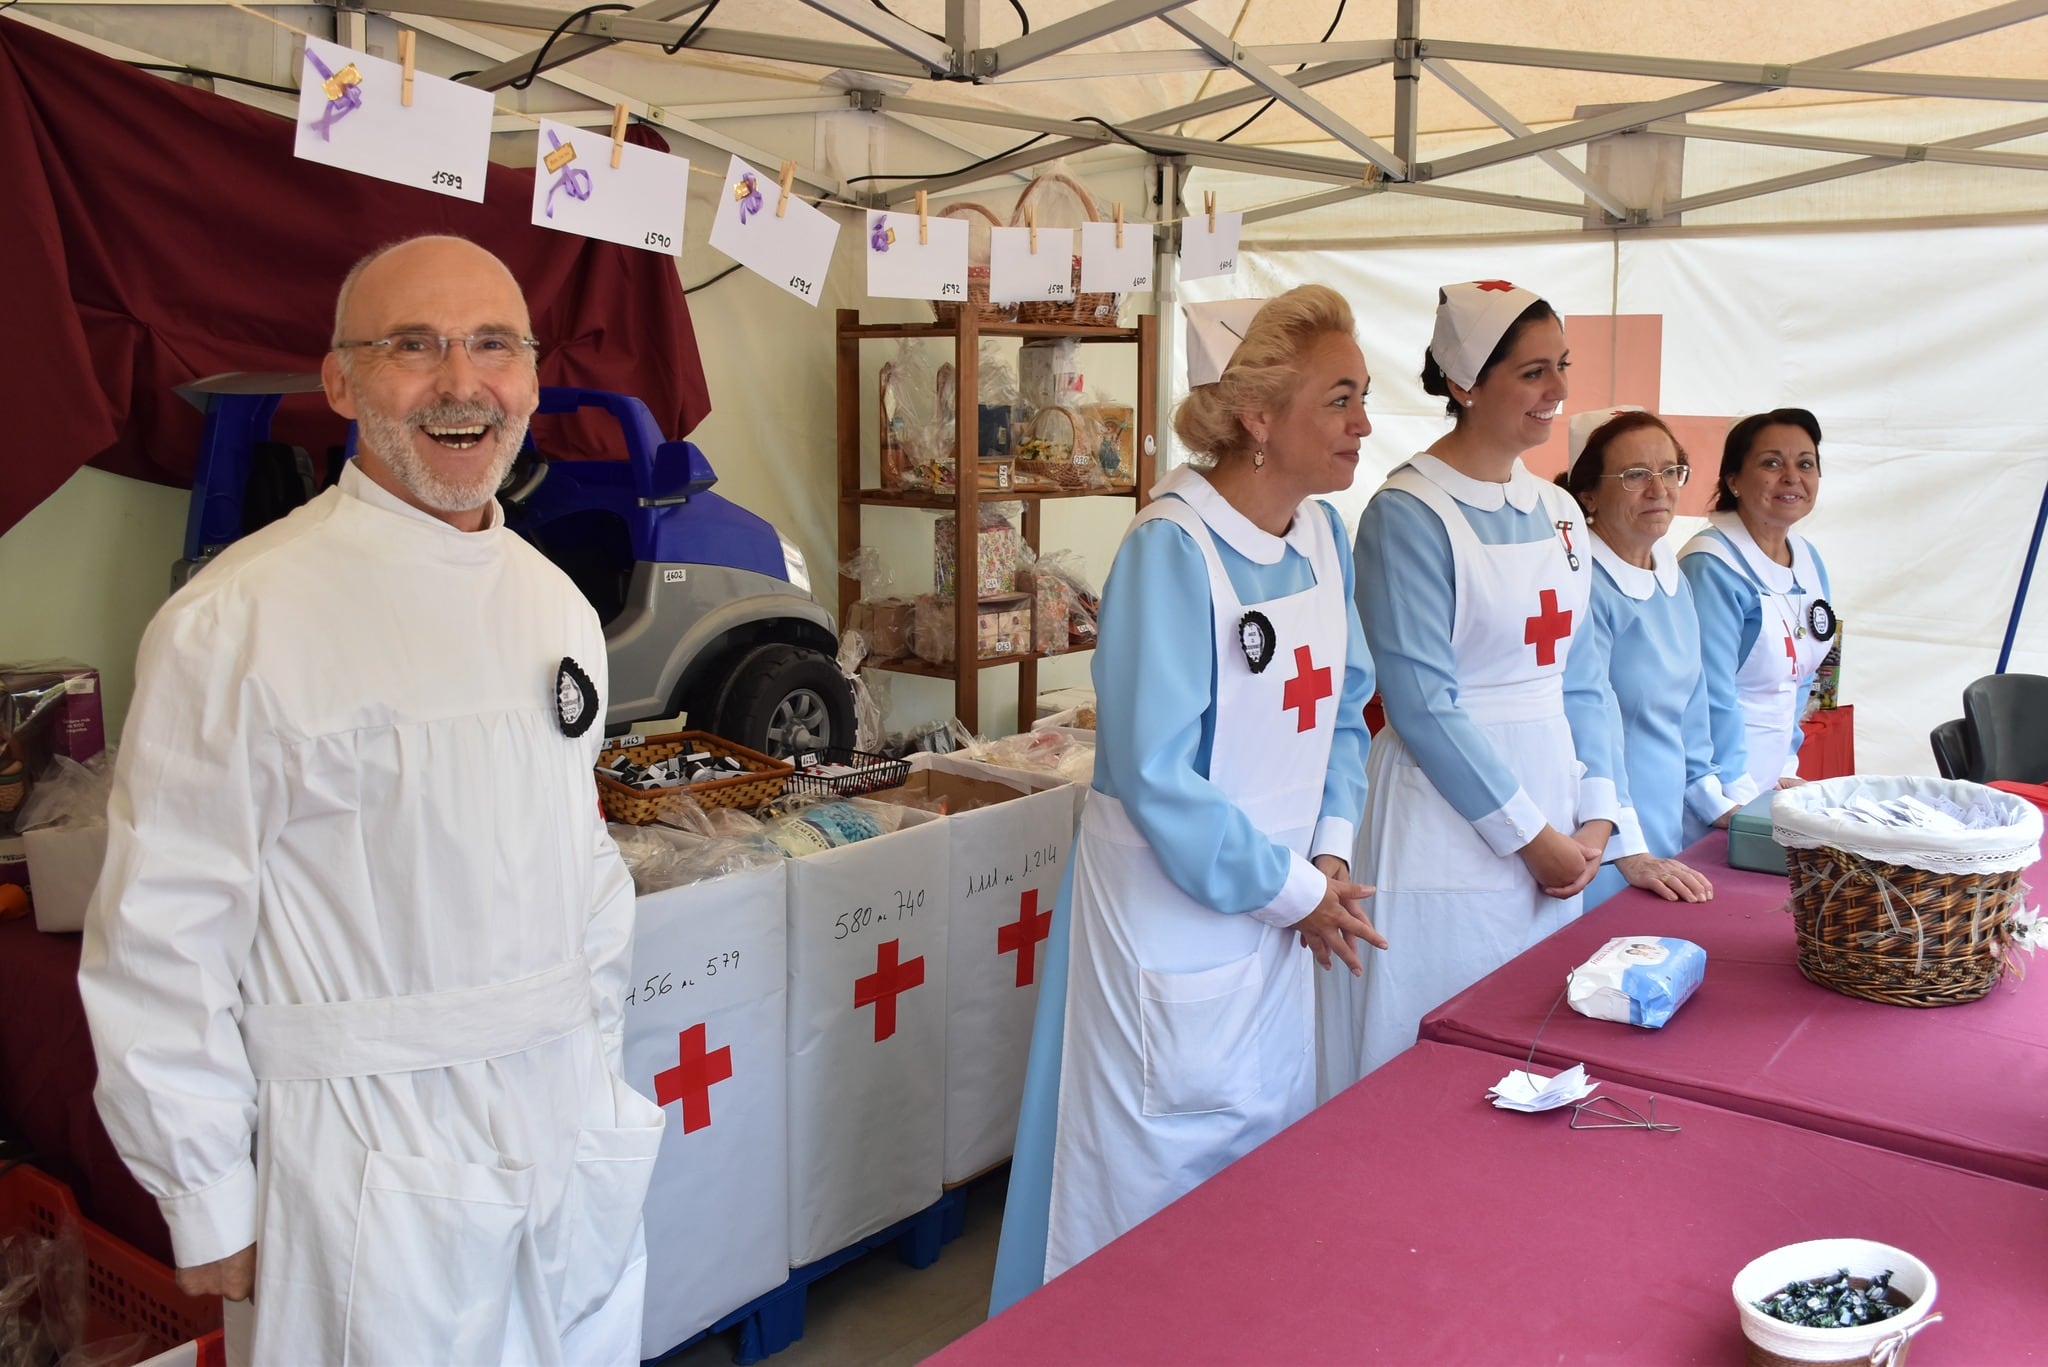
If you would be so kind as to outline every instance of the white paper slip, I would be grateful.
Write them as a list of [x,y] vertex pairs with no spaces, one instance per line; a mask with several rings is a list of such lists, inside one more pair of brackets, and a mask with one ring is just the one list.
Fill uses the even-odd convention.
[[782,213],[778,214],[781,191],[775,176],[758,171],[735,155],[731,160],[710,233],[710,245],[752,271],[815,307],[819,300],[839,229],[839,224],[792,192]]
[[1149,290],[1152,286],[1154,235],[1153,224],[1144,222],[1128,222],[1123,225],[1123,246],[1116,246],[1116,224],[1090,222],[1081,227],[1082,287],[1083,292],[1125,293]]
[[1031,228],[992,228],[991,233],[990,302],[1006,302],[1036,300],[1066,300],[1072,297],[1072,275],[1074,232],[1070,229],[1037,228],[1037,252],[1031,252]]
[[1237,267],[1237,255],[1243,215],[1237,212],[1213,214],[1214,230],[1210,229],[1211,216],[1206,213],[1182,219],[1182,241],[1179,259],[1179,277],[1184,280],[1234,274]]
[[307,39],[303,61],[295,156],[369,176],[476,202],[484,201],[494,99],[490,93],[416,70],[411,106],[402,103],[402,67],[319,39]]
[[1597,1084],[1586,1077],[1583,1065],[1576,1065],[1553,1077],[1547,1077],[1520,1070],[1511,1071],[1488,1091],[1495,1107],[1531,1113],[1552,1110],[1582,1100],[1591,1094]]
[[927,241],[920,244],[917,214],[871,210],[867,213],[867,293],[874,297],[963,300],[966,295],[969,243],[968,223],[964,220],[926,216],[924,230]]
[[628,143],[620,147],[620,166],[611,166],[612,140],[607,132],[584,130],[542,119],[539,130],[531,220],[534,225],[674,256],[680,251],[686,211],[688,163],[684,158]]

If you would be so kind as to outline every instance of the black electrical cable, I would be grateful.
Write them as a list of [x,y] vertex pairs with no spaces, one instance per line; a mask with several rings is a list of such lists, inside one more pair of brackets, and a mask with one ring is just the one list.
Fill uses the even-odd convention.
[[572,25],[589,16],[606,11],[630,11],[635,7],[622,3],[602,3],[591,5],[576,11],[565,18],[550,34],[536,54],[532,65],[525,75],[509,83],[509,88],[522,91],[528,89],[540,75],[546,58],[552,46]]
[[[1269,110],[1276,101],[1269,97],[1256,111],[1236,126],[1216,139],[1219,142],[1226,142],[1249,126]],[[1342,18],[1347,0],[1339,0],[1335,14],[1318,43],[1328,42]],[[1305,63],[1295,68],[1296,74],[1307,67]]]
[[[1029,34],[1031,30],[1029,17],[1020,0],[1008,0],[1011,6],[1019,18],[1022,32],[1020,36]],[[893,11],[881,0],[871,0],[875,7],[905,23],[909,22]],[[944,42],[945,38],[940,34],[920,28],[919,31],[937,41]]]
[[848,178],[847,184],[880,180],[915,180],[957,175],[980,168],[1040,142],[1051,134],[1041,133],[1034,137],[1005,150],[946,172],[911,175],[895,175],[873,174]]
[[1098,117],[1084,115],[1076,117],[1075,122],[1092,123],[1101,126],[1122,142],[1158,157],[1168,157],[1176,155],[1176,153],[1151,147],[1133,137],[1116,126]]
[[1023,35],[1028,36],[1031,30],[1029,18],[1020,0],[1010,0],[1011,5],[1019,17]]
[[709,19],[718,6],[719,0],[711,0],[710,4],[703,8],[674,44],[663,45],[661,49],[664,55],[676,55],[682,48],[687,47]]
[[705,289],[731,275],[742,268],[741,264],[736,264],[695,285],[686,287],[683,292],[686,296]]
[[[208,69],[172,64],[128,62],[133,69],[181,74],[241,84],[294,97],[300,93],[298,87],[281,85]],[[0,4],[0,10],[9,7]],[[11,0],[13,4],[20,0]]]

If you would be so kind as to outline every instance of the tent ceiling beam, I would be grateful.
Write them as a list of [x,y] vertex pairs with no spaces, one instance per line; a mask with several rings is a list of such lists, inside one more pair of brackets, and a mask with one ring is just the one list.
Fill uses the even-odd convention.
[[[1128,121],[1123,127],[1133,131],[1153,131],[1243,106],[1267,98],[1263,89],[1255,85],[1225,92]],[[1385,65],[1391,58],[1332,62],[1311,67],[1290,77],[1298,87],[1307,87]]]
[[945,9],[946,14],[945,31],[947,44],[954,53],[972,53],[981,46],[980,0],[946,0]]
[[[1430,59],[1423,64],[1434,77],[1512,136],[1526,136],[1532,131],[1470,79],[1446,62]],[[1630,208],[1595,177],[1577,167],[1558,151],[1546,150],[1536,154],[1544,163],[1578,188],[1613,219],[1625,222],[1631,218]]]
[[1407,178],[1408,163],[1273,68],[1234,43],[1228,36],[1187,13],[1173,12],[1162,16],[1165,22],[1260,87],[1394,179]]
[[803,4],[838,21],[842,24],[921,64],[928,74],[944,76],[957,70],[957,55],[943,42],[885,10],[861,0],[802,0]]
[[[591,29],[587,17],[582,28],[564,33],[547,53],[541,70],[548,70],[607,47],[617,40]],[[465,82],[482,89],[498,89],[524,76],[542,56],[539,48],[475,73]],[[648,0],[623,17],[658,23],[674,20],[704,7],[713,0]],[[522,21],[505,18],[482,21],[533,28],[538,17],[529,10]],[[461,19],[469,16],[424,8],[403,10],[432,17]],[[526,7],[506,4],[492,7],[510,11]],[[555,17],[557,25],[569,16],[565,14]],[[346,13],[346,8],[337,4],[338,13]]]
[[894,206],[913,201],[919,190],[936,195],[958,187],[998,178],[1003,175],[1062,157],[1091,150],[1100,145],[1103,136],[1067,138],[1023,148],[976,167],[909,183],[885,192],[883,198],[888,205]]
[[[1227,69],[1228,64],[1199,48],[1163,48],[1125,52],[1072,54],[1040,61],[1019,74],[1007,75],[999,70],[989,82],[994,84],[1108,77],[1116,78]],[[1357,62],[1356,71],[1394,61],[1395,42],[1388,40],[1360,42],[1271,45],[1246,48],[1247,52],[1274,66]],[[84,3],[88,0],[64,0],[68,3]]]
[[1352,185],[1292,198],[1244,211],[1242,222],[1246,228],[1254,224],[1347,202],[1373,194],[1384,192],[1388,187],[1382,183],[1373,185]]
[[973,77],[985,78],[1016,71],[1109,34],[1126,29],[1185,5],[1189,0],[1109,0],[996,47],[972,52],[970,66]]
[[1649,125],[1645,132],[1679,135],[1706,140],[1779,147],[1880,158],[1893,163],[1924,161],[2028,170],[2048,170],[2048,154],[1993,152],[1934,144],[1905,144],[1801,134],[1791,134],[1674,121]]
[[1394,152],[1404,165],[1412,166],[1417,158],[1419,131],[1419,103],[1421,68],[1416,49],[1420,33],[1420,0],[1398,0],[1396,16],[1396,54],[1393,76],[1394,104]]

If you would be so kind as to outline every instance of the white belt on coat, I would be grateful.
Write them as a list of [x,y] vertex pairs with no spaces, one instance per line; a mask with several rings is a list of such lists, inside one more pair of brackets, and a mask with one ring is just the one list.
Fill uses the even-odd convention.
[[343,1001],[277,1005],[247,1004],[240,1023],[248,1060],[255,1077],[264,1081],[318,1080],[438,1069],[517,1054],[561,1038],[594,1021],[591,974],[581,957],[543,973],[505,983],[427,993]]

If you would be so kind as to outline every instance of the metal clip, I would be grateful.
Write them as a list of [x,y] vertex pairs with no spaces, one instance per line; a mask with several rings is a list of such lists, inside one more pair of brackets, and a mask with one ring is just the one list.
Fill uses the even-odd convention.
[[[1576,1130],[1621,1129],[1639,1129],[1652,1132],[1677,1133],[1682,1127],[1675,1123],[1657,1121],[1655,1117],[1655,1096],[1650,1096],[1647,1117],[1621,1101],[1601,1094],[1575,1105],[1569,1127]],[[1587,1111],[1594,1117],[1593,1122],[1581,1123]],[[1604,1105],[1612,1110],[1598,1109]]]

